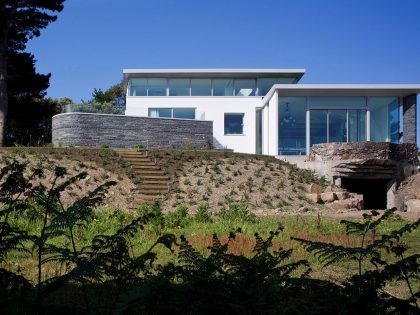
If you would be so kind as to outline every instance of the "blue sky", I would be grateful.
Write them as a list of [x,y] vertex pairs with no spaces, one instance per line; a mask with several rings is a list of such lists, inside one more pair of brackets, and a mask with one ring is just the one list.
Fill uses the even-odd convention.
[[420,0],[191,0],[67,0],[56,22],[49,25],[40,36],[29,43],[28,50],[36,55],[38,71],[42,73],[52,72],[51,84],[47,95],[57,98],[67,96],[76,101],[89,98],[93,88],[106,88],[122,79],[122,68],[212,68],[216,67],[273,68],[305,68],[307,72],[301,83],[420,83]]

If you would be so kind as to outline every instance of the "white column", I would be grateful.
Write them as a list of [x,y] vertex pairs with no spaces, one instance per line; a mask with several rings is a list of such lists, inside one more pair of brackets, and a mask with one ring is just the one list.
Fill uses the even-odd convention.
[[309,99],[310,98],[306,97],[306,155],[309,155],[310,151],[310,112],[309,103]]
[[269,135],[268,154],[274,156],[278,155],[278,95],[277,90],[273,95],[269,102],[269,115],[268,119],[269,125]]
[[366,126],[367,130],[366,131],[366,139],[367,141],[371,141],[371,129],[370,125],[371,121],[370,109],[368,108],[366,115],[366,123],[367,121]]
[[269,154],[268,150],[269,142],[269,107],[268,105],[263,108],[262,126],[263,124],[263,135],[262,148],[262,152],[264,155],[268,155]]

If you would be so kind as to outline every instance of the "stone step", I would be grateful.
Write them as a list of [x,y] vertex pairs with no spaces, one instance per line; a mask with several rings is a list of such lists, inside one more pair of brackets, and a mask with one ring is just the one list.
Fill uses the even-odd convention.
[[155,175],[153,174],[147,175],[148,174],[144,175],[140,178],[145,182],[149,181],[168,181],[171,179],[166,174],[160,175]]
[[149,181],[143,180],[139,185],[142,187],[146,186],[163,187],[167,188],[169,183],[167,182],[169,181]]
[[153,162],[149,160],[140,161],[136,159],[135,161],[127,161],[129,162],[131,166],[139,165],[142,166],[142,165],[149,166],[156,166],[156,163]]
[[142,192],[145,191],[155,191],[166,192],[168,191],[168,187],[162,186],[154,186],[148,185],[146,186],[140,185],[138,190]]
[[162,170],[156,169],[134,169],[137,174],[141,177],[149,175],[156,176],[164,176],[165,174]]
[[132,169],[135,170],[161,170],[159,166],[155,165],[143,165],[137,164],[139,165],[132,165]]

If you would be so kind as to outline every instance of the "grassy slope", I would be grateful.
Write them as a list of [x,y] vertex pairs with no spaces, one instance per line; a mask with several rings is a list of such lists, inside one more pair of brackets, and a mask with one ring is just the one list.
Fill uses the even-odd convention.
[[325,208],[321,205],[315,205],[305,199],[305,195],[308,184],[315,183],[325,186],[326,182],[309,171],[299,169],[289,164],[272,157],[232,153],[227,151],[198,151],[164,150],[151,150],[150,155],[173,177],[173,187],[172,194],[165,202],[165,209],[175,208],[180,203],[186,203],[193,213],[199,205],[204,204],[209,205],[211,210],[216,212],[233,202],[246,202],[252,210],[262,215],[295,212],[300,209],[319,212]]

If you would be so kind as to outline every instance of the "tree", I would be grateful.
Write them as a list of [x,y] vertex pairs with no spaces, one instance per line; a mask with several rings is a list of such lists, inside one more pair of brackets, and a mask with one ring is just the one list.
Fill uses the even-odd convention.
[[22,52],[26,47],[27,42],[31,39],[40,35],[40,30],[44,28],[51,22],[55,21],[57,17],[53,13],[60,12],[63,8],[63,4],[65,0],[2,0],[0,3],[0,146],[4,143],[4,133],[9,104],[8,91],[8,66],[9,58],[13,52],[16,53]]
[[92,94],[93,100],[92,98],[92,102],[99,103],[111,103],[122,110],[124,110],[125,104],[125,92],[123,82],[121,82],[121,83],[113,85],[111,87],[104,91],[95,88]]

